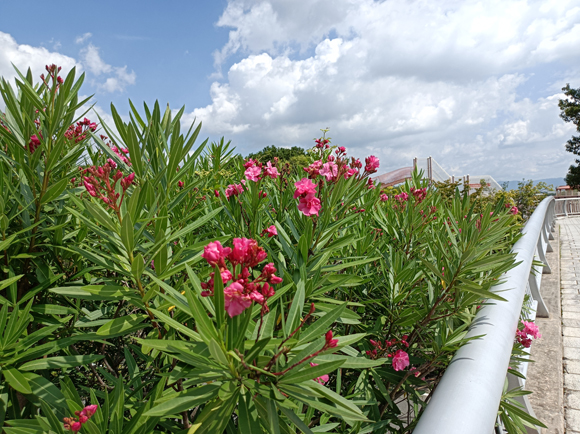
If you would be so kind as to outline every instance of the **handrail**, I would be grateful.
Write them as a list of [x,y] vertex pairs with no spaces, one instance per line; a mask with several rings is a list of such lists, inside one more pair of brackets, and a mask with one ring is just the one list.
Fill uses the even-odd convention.
[[[545,258],[544,253],[550,250],[549,241],[554,224],[554,197],[547,197],[538,206],[523,229],[523,236],[517,241],[511,251],[516,254],[517,266],[504,275],[505,281],[493,288],[494,292],[499,292],[508,302],[490,301],[479,310],[465,338],[483,337],[472,340],[459,349],[446,370],[432,397],[428,403],[413,433],[418,434],[492,434],[495,424],[524,298],[536,252],[541,260]],[[547,263],[543,272],[550,272],[546,269]]]
[[555,197],[555,213],[557,217],[566,217],[569,215],[576,215],[580,214],[580,197]]

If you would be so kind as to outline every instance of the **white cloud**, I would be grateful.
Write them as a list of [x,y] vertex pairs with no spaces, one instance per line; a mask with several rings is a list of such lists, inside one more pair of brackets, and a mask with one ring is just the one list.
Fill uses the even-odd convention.
[[110,93],[125,91],[126,86],[135,84],[136,78],[135,71],[127,72],[127,66],[119,67],[114,67],[104,61],[100,55],[99,48],[91,44],[89,44],[81,50],[81,58],[89,71],[96,76],[105,75],[111,75],[104,80],[106,81],[97,84],[98,88]]
[[91,44],[81,50],[81,57],[88,70],[91,71],[94,75],[98,76],[103,73],[108,73],[112,70],[112,66],[105,63],[100,57],[99,48]]
[[75,39],[75,43],[77,44],[81,44],[83,43],[91,37],[92,37],[92,33],[88,32],[80,36],[79,36]]
[[[127,86],[135,84],[136,80],[136,75],[134,71],[128,71],[127,66],[116,67],[106,63],[101,57],[98,47],[90,44],[81,49],[79,60],[55,51],[50,51],[44,47],[35,47],[19,43],[9,34],[0,31],[0,75],[8,80],[14,79],[17,75],[12,65],[16,66],[22,73],[26,73],[27,68],[31,68],[32,73],[36,80],[42,73],[46,74],[45,65],[56,64],[62,67],[60,75],[64,77],[73,67],[77,67],[77,74],[85,70],[89,73],[90,81],[100,90],[111,93],[124,91]],[[91,37],[89,32],[76,39],[81,42]],[[97,76],[101,81],[95,80]]]
[[35,79],[42,74],[46,74],[45,65],[56,64],[63,67],[62,75],[66,74],[72,67],[77,66],[77,71],[80,66],[75,59],[57,52],[52,52],[43,47],[35,47],[23,44],[18,44],[14,38],[9,34],[0,32],[0,63],[0,75],[6,79],[11,80],[17,76],[13,66],[14,64],[24,75],[29,67]]
[[214,82],[211,87],[212,104],[194,110],[189,117],[204,121],[204,130],[213,135],[228,134],[244,153],[270,144],[310,146],[319,129],[328,126],[335,141],[359,157],[374,153],[381,159],[383,168],[390,169],[408,165],[413,157],[432,155],[446,168],[473,173],[488,172],[500,179],[517,179],[525,176],[562,177],[573,158],[564,151],[564,144],[574,129],[559,119],[557,103],[564,80],[579,78],[580,51],[575,49],[580,43],[580,0],[538,1],[525,0],[441,1],[304,0],[299,9],[293,0],[230,0],[217,25],[231,28],[228,42],[214,54],[217,68],[224,67],[233,54],[238,60],[229,66],[225,80]]

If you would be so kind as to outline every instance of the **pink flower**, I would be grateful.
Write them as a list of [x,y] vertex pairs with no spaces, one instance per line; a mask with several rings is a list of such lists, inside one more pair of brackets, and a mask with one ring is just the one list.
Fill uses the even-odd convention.
[[204,252],[201,256],[207,261],[209,265],[213,267],[221,262],[231,253],[232,249],[228,247],[223,247],[219,241],[210,242],[205,248],[204,246]]
[[307,216],[316,215],[318,216],[319,211],[321,208],[321,203],[319,199],[313,194],[309,194],[304,197],[301,197],[299,201],[298,208],[303,214]]
[[73,422],[70,426],[72,432],[75,433],[76,433],[81,429],[82,425],[80,422]]
[[517,215],[519,211],[517,207],[518,206],[514,206],[510,209],[510,213],[513,215]]
[[184,186],[184,182],[180,180],[179,182],[178,180],[178,184],[179,188],[183,188]]
[[243,188],[241,184],[231,184],[226,188],[225,193],[226,199],[228,199],[232,196],[236,196],[242,193],[243,192]]
[[250,159],[245,163],[244,164],[244,168],[246,168],[246,169],[251,167],[255,165],[256,163],[256,161],[252,159]]
[[337,339],[333,339],[333,334],[332,330],[329,330],[325,335],[325,342],[326,340],[325,346],[329,348],[334,348],[338,345],[338,341]]
[[132,184],[135,176],[135,173],[131,173],[126,177],[121,180],[121,185],[124,191]]
[[267,253],[262,248],[258,246],[257,241],[252,239],[240,238],[234,238],[233,243],[233,248],[227,257],[232,264],[243,264],[247,266],[253,267],[263,261],[267,258]]
[[278,235],[276,227],[273,225],[272,225],[266,229],[267,234],[268,232],[268,237],[273,237]]
[[246,309],[251,306],[252,300],[249,296],[243,293],[244,289],[244,286],[238,282],[235,282],[230,285],[224,289],[225,309],[228,314],[231,318],[240,314]]
[[256,166],[252,166],[252,167],[247,168],[245,172],[245,175],[248,180],[256,182],[259,181],[261,173],[261,168]]
[[404,351],[399,349],[399,351],[398,349],[393,357],[392,364],[392,365],[395,371],[400,371],[405,369],[410,363],[408,354]]
[[359,170],[354,168],[350,168],[347,166],[346,165],[347,170],[344,174],[344,178],[347,179],[348,179],[354,175],[357,175],[359,172]]
[[88,418],[92,417],[96,412],[98,407],[98,405],[89,405],[84,408],[81,413],[82,414],[84,413]]
[[526,332],[522,330],[518,330],[516,333],[516,340],[526,348],[530,348],[532,341],[528,336]]
[[111,168],[115,169],[117,166],[116,162],[113,160],[109,158],[110,159],[107,159],[108,164],[112,167]]
[[[329,377],[327,374],[323,375],[312,380],[315,381],[322,385],[329,381]],[[310,361],[310,366],[313,367],[318,366],[318,364],[311,362]]]
[[266,168],[265,166],[264,171],[265,176],[269,176],[272,179],[276,179],[279,175],[279,173],[276,167],[272,165],[270,161],[269,160],[266,164]]
[[323,164],[321,160],[316,160],[307,167],[302,169],[305,171],[309,174],[309,178],[314,178],[320,174],[320,170]]
[[531,335],[534,339],[538,339],[541,338],[541,334],[539,333],[539,329],[537,325],[536,324],[532,322],[522,321],[523,326],[524,324],[524,330],[522,331],[528,335]]
[[320,171],[321,175],[325,176],[327,181],[331,181],[336,180],[338,170],[338,166],[334,163],[330,162],[326,163],[325,163]]
[[39,147],[41,143],[37,135],[32,135],[30,138],[29,144],[28,147],[29,151],[31,154],[35,152],[35,150]]
[[87,181],[87,179],[86,177],[83,181],[83,183],[89,194],[93,197],[97,197],[98,194],[94,185],[93,185]]
[[395,195],[395,199],[396,199],[400,201],[407,201],[408,199],[408,194],[405,192],[403,192],[398,195]]
[[373,173],[376,172],[379,167],[379,159],[376,157],[371,155],[365,159],[366,166],[365,167],[365,171],[369,173]]
[[276,284],[280,283],[284,280],[283,279],[274,275],[275,274],[277,270],[274,265],[273,263],[269,263],[263,268],[261,276],[265,279],[271,284]]
[[216,198],[219,198],[220,194],[218,190],[214,190],[214,194]]
[[312,195],[316,194],[316,184],[311,181],[311,180],[307,178],[303,178],[299,181],[295,182],[296,189],[294,193],[294,199],[295,199],[301,196],[303,197],[307,195],[312,194]]
[[383,202],[388,201],[389,198],[388,197],[386,194],[381,194],[380,196],[380,200]]

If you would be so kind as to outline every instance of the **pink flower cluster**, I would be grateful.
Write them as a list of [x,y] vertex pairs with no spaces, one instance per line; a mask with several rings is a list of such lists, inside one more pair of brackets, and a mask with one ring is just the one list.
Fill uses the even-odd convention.
[[330,143],[330,140],[325,138],[321,138],[319,139],[315,139],[316,147],[316,148],[321,149],[327,149],[331,146],[327,143]]
[[526,348],[530,347],[532,342],[532,338],[537,339],[541,338],[538,327],[535,323],[526,321],[522,321],[523,326],[524,326],[522,330],[517,330],[516,335],[516,340]]
[[[245,309],[249,308],[254,301],[261,305],[264,313],[268,311],[267,300],[275,294],[272,285],[282,283],[282,278],[275,276],[276,270],[273,263],[269,263],[263,267],[261,274],[251,281],[253,274],[249,271],[267,258],[267,253],[258,244],[256,240],[243,238],[234,238],[232,247],[223,247],[219,241],[210,242],[205,248],[202,257],[213,267],[218,267],[224,285],[232,281],[228,286],[224,288],[225,309],[231,318],[242,313]],[[201,284],[204,290],[201,295],[205,297],[214,295],[214,281],[215,273],[211,272],[209,281]],[[235,270],[237,264],[241,266],[241,272],[234,277],[231,270]],[[227,259],[230,269],[226,263]]]
[[28,149],[31,154],[33,154],[35,151],[41,144],[40,140],[36,134],[30,137],[30,140],[28,145]]
[[243,193],[244,189],[242,185],[240,184],[231,184],[225,189],[225,193],[226,199],[228,199],[233,196],[236,196],[242,193]]
[[83,424],[87,422],[96,412],[98,407],[97,405],[90,405],[85,407],[82,411],[75,411],[75,418],[71,418],[67,417],[63,419],[64,424],[64,429],[76,433],[81,429]]
[[262,231],[261,236],[268,235],[269,238],[273,237],[278,235],[275,225],[272,225]]
[[371,155],[365,159],[366,166],[365,167],[365,171],[370,174],[374,173],[378,170],[379,166],[379,159],[376,157]]
[[369,341],[374,348],[373,350],[367,350],[366,353],[371,359],[377,359],[385,356],[392,359],[392,364],[395,371],[404,370],[410,363],[408,353],[402,349],[398,349],[393,353],[393,347],[398,345],[407,348],[409,347],[409,343],[407,342],[408,336],[404,335],[399,341],[395,338],[389,340],[385,340],[384,345],[379,341],[371,340]]
[[383,202],[388,201],[388,199],[389,199],[387,195],[383,193],[383,194],[380,195],[380,200]]
[[266,177],[270,177],[272,179],[276,179],[279,175],[277,168],[269,161],[264,165],[261,163],[250,158],[244,165],[245,171],[245,176],[248,180],[252,181],[257,182]]
[[75,144],[87,138],[87,134],[89,130],[93,132],[97,129],[97,124],[93,122],[86,118],[83,119],[83,120],[76,123],[76,125],[70,125],[64,135],[69,140],[74,140]]
[[316,184],[306,177],[295,183],[296,189],[294,193],[294,199],[299,198],[298,210],[307,216],[318,215],[321,208],[321,204],[320,200],[316,195]]
[[[134,182],[135,173],[130,174],[124,178],[121,171],[117,170],[115,174],[111,177],[112,170],[117,166],[109,162],[101,167],[92,166],[85,169],[81,169],[83,174],[89,176],[83,176],[83,183],[87,191],[91,196],[99,198],[111,208],[117,211],[119,210],[127,188]],[[116,183],[120,180],[123,193],[121,197],[119,193],[116,193]]]
[[413,186],[410,190],[413,196],[414,196],[417,203],[421,203],[426,197],[427,193],[427,189],[425,188],[417,189]]
[[408,197],[409,197],[407,193],[406,192],[402,192],[399,194],[394,196],[395,198],[396,199],[401,202],[408,201]]

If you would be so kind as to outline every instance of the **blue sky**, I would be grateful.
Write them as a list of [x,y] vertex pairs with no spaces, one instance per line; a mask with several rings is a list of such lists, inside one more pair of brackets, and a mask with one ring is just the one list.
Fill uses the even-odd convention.
[[360,158],[373,153],[380,158],[383,171],[410,165],[413,157],[433,156],[451,175],[490,174],[498,179],[563,177],[574,158],[563,149],[574,128],[559,119],[557,104],[564,84],[580,87],[580,0],[437,0],[300,0],[222,0],[214,1],[104,1],[90,5],[62,0],[52,9],[44,2],[0,2],[0,76],[13,77],[11,62],[40,74],[45,63],[60,63],[67,69],[75,65],[87,73],[83,94],[95,93],[96,108],[106,118],[112,101],[122,114],[128,112],[128,97],[140,107],[142,101],[168,103],[175,109],[186,105],[186,120],[203,120],[202,135],[215,139],[225,135],[244,155],[268,145],[309,147],[321,128],[328,127],[335,144],[346,146],[349,153]]
[[[0,2],[0,31],[11,34],[19,44],[44,47],[76,58],[86,43],[91,43],[98,47],[104,62],[113,65],[126,65],[138,75],[135,84],[122,92],[101,92],[89,83],[85,91],[97,92],[96,99],[99,105],[106,107],[111,101],[124,113],[128,110],[127,98],[137,102],[159,100],[176,108],[184,104],[191,107],[211,103],[208,89],[211,83],[210,76],[214,71],[212,53],[227,42],[229,30],[216,27],[215,23],[226,5],[225,0],[168,2],[150,1],[108,1],[102,1],[90,8],[76,1],[59,1],[56,8],[47,7],[47,2],[16,2],[6,1]],[[76,38],[90,32],[91,37],[81,44],[75,42]],[[35,3],[39,9],[31,7]]]

